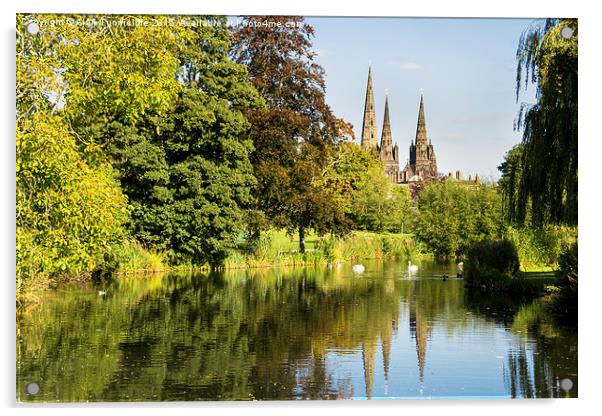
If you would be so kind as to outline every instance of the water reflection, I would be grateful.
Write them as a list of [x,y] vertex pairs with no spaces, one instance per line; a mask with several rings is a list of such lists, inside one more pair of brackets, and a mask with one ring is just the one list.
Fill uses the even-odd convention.
[[[485,298],[466,292],[460,279],[441,280],[444,272],[453,274],[452,265],[422,262],[415,278],[408,278],[403,262],[368,263],[364,274],[354,275],[349,265],[336,269],[289,269],[239,271],[222,274],[169,275],[113,281],[100,287],[74,286],[49,295],[43,304],[18,316],[17,379],[20,401],[89,401],[226,400],[315,399],[422,397],[553,397],[576,396],[577,389],[576,333],[559,328],[526,308],[529,302],[514,302],[501,298]],[[25,385],[33,381],[41,385],[40,393],[32,397],[25,394]],[[560,379],[571,377],[574,388],[565,394],[559,387]]]

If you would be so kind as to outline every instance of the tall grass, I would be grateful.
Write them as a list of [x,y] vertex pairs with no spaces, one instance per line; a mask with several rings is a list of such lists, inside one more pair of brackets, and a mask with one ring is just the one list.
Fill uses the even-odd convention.
[[246,267],[250,268],[276,266],[308,266],[321,265],[338,262],[346,262],[369,259],[396,258],[416,258],[424,255],[424,249],[422,245],[414,240],[411,235],[403,234],[383,234],[364,232],[354,232],[340,238],[330,235],[319,237],[313,236],[311,248],[307,249],[305,253],[300,253],[296,248],[296,243],[285,236],[282,231],[270,231],[263,234],[261,238],[252,244],[242,245],[240,249],[231,253],[223,267],[227,269],[242,268]]
[[563,248],[571,244],[577,240],[577,228],[573,227],[548,225],[540,229],[525,227],[518,228],[510,226],[506,229],[505,238],[513,242],[517,250],[519,256],[521,269],[528,270],[535,267],[539,268],[543,266],[555,269],[558,267],[558,261]]
[[134,240],[126,240],[120,245],[113,247],[106,255],[99,269],[103,273],[121,273],[126,274],[164,271],[170,268],[165,254],[152,250],[146,248],[138,242]]

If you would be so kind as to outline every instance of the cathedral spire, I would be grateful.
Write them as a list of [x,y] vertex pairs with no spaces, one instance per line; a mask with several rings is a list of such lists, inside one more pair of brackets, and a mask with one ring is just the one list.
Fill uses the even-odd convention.
[[370,66],[368,74],[368,78],[366,92],[364,112],[361,140],[361,145],[363,149],[368,150],[375,149],[377,146],[378,135],[377,134],[376,119],[371,70]]
[[366,399],[371,399],[372,398],[374,363],[374,345],[370,344],[362,344],[362,352],[364,375],[365,389]]
[[388,101],[388,96],[386,96],[385,105],[385,109],[383,127],[381,139],[380,151],[380,155],[382,160],[393,160],[393,143],[390,122],[389,110]]
[[393,323],[391,319],[381,335],[381,341],[383,361],[384,379],[384,394],[387,395],[388,393],[388,383],[390,362],[391,342],[392,335],[393,329]]
[[421,94],[418,119],[417,125],[416,140],[416,144],[423,143],[427,144],[427,137],[425,117],[423,95]]
[[385,105],[385,110],[382,134],[381,138],[380,151],[379,155],[385,166],[385,173],[390,178],[393,183],[397,183],[400,179],[399,172],[398,151],[398,147],[393,145],[393,140],[391,130],[388,100],[388,96],[386,96]]

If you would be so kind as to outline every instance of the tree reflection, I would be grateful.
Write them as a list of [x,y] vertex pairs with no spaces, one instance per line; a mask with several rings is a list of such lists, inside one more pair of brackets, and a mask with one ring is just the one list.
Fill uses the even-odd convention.
[[[541,300],[513,299],[502,296],[493,296],[470,292],[466,292],[467,306],[479,312],[482,317],[508,328],[510,333],[518,340],[508,354],[504,368],[504,381],[512,398],[566,397],[577,397],[577,334],[574,328],[564,327],[553,321],[551,315],[545,310],[545,305]],[[570,379],[573,385],[570,391],[563,391],[559,383],[566,378]]]
[[[511,328],[512,332],[524,336],[524,342],[509,355],[507,368],[505,372],[506,383],[509,384],[512,397],[577,397],[577,334],[570,329],[551,323],[552,317],[546,312],[544,303],[538,299],[528,304],[522,305],[518,310]],[[572,381],[572,388],[568,391],[564,391],[561,387],[561,380],[566,378]]]
[[[22,400],[98,401],[336,399],[362,396],[373,398],[376,371],[384,375],[384,394],[388,391],[392,344],[398,334],[400,322],[408,322],[410,334],[415,344],[420,387],[424,387],[430,338],[435,322],[452,334],[475,320],[466,310],[479,311],[478,322],[508,325],[515,321],[514,335],[524,338],[524,343],[510,354],[504,374],[512,397],[558,397],[558,379],[576,372],[576,360],[566,359],[566,371],[560,371],[551,364],[562,361],[577,339],[552,336],[554,328],[539,324],[539,332],[520,330],[520,321],[527,313],[514,308],[510,316],[487,314],[487,301],[467,298],[461,281],[400,280],[400,265],[384,263],[376,276],[353,277],[349,270],[305,269],[257,270],[206,274],[177,274],[113,281],[100,287],[76,288],[51,294],[42,305],[19,316],[17,378]],[[364,391],[354,391],[354,381],[350,374],[338,374],[329,361],[355,356],[363,367]],[[34,397],[25,396],[23,388],[30,381],[40,382],[42,392]],[[375,367],[378,356],[382,356],[382,373]],[[106,296],[98,296],[98,289],[107,292]]]
[[326,353],[333,348],[351,353],[363,350],[366,367],[366,395],[370,398],[375,347],[379,338],[389,342],[393,325],[399,314],[401,294],[394,282],[386,279],[361,280],[345,278],[337,271],[303,269],[242,272],[224,274],[167,276],[159,286],[153,278],[146,281],[116,282],[104,288],[109,295],[101,297],[94,293],[68,292],[24,316],[21,321],[19,380],[43,380],[40,399],[77,401],[90,400],[236,400],[298,398],[304,399],[349,398],[354,394],[350,381],[334,379],[326,367]]

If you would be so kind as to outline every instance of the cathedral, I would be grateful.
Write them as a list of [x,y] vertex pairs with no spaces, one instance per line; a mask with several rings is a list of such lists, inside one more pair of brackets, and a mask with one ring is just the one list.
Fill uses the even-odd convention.
[[423,96],[421,96],[418,117],[416,135],[409,148],[409,157],[406,166],[400,171],[398,146],[393,144],[388,103],[388,97],[385,98],[385,111],[380,146],[377,141],[377,132],[371,69],[369,69],[364,111],[363,123],[361,139],[361,146],[366,150],[375,152],[384,163],[386,173],[394,183],[402,183],[419,182],[438,178],[436,158],[433,146],[427,137]]

